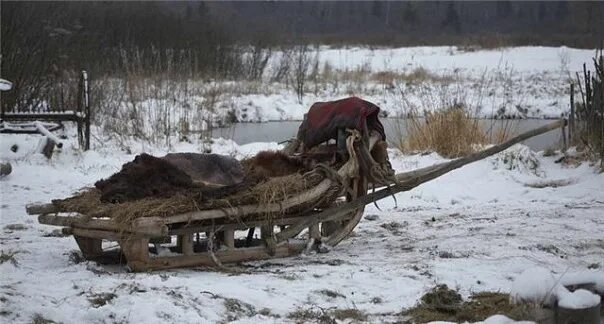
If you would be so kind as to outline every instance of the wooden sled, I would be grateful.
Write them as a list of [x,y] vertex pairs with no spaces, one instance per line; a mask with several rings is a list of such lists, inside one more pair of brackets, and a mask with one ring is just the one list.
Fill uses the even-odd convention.
[[[84,257],[88,260],[103,262],[125,262],[131,271],[140,271],[199,266],[222,266],[223,264],[294,256],[305,250],[314,249],[323,252],[336,245],[350,234],[362,218],[365,205],[402,191],[407,191],[448,172],[502,151],[519,142],[566,125],[566,120],[560,120],[520,135],[503,143],[465,157],[404,173],[396,174],[385,188],[368,194],[367,190],[372,177],[359,171],[358,155],[371,150],[378,138],[373,135],[368,142],[360,140],[360,136],[353,134],[347,138],[347,147],[350,158],[334,175],[326,177],[316,185],[290,198],[267,204],[249,204],[216,209],[201,210],[177,214],[166,217],[146,217],[136,218],[126,227],[108,218],[85,215],[64,210],[53,204],[30,205],[25,209],[29,215],[38,215],[39,223],[63,227],[63,233],[73,235]],[[107,241],[117,242],[120,249],[106,249],[103,244]],[[249,237],[251,228],[260,228],[260,238]],[[290,145],[283,151],[292,153],[296,149]],[[325,197],[331,197],[326,205]]]

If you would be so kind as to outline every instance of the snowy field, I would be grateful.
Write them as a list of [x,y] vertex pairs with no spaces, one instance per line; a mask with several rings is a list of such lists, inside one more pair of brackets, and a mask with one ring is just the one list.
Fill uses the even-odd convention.
[[[379,202],[380,211],[373,204],[367,207],[365,217],[350,237],[326,254],[315,254],[239,265],[242,274],[219,273],[211,269],[187,269],[130,274],[119,266],[102,266],[78,259],[76,242],[70,237],[52,237],[55,227],[38,224],[36,218],[25,214],[25,204],[65,197],[119,170],[120,166],[142,151],[160,155],[167,152],[160,147],[136,142],[128,142],[130,154],[124,153],[123,146],[109,141],[94,151],[78,152],[73,136],[66,140],[64,148],[49,161],[35,151],[39,136],[1,134],[0,156],[13,164],[13,173],[0,180],[1,197],[0,240],[3,261],[0,265],[0,323],[47,323],[43,319],[66,323],[197,323],[233,321],[240,323],[274,322],[281,323],[296,322],[295,315],[308,311],[359,310],[371,323],[405,321],[400,311],[416,304],[420,296],[439,283],[458,289],[463,296],[480,291],[510,291],[513,279],[525,269],[538,266],[551,270],[556,277],[569,272],[589,269],[601,278],[604,274],[604,177],[587,163],[565,166],[554,162],[559,156],[544,156],[520,145],[494,156],[459,169],[406,193],[396,194],[397,204],[390,197]],[[397,173],[445,161],[437,155],[406,156],[391,150],[390,158]],[[278,149],[276,143],[257,143],[241,146],[226,140],[215,140],[213,152],[243,157],[264,149]],[[172,151],[199,151],[199,144],[174,144]],[[549,69],[535,62],[534,67],[544,73]],[[20,146],[16,154],[9,149],[14,143]]]
[[[482,117],[507,116],[522,118],[556,118],[568,112],[569,77],[574,79],[576,71],[582,71],[582,63],[591,64],[595,51],[562,47],[521,47],[469,50],[456,47],[443,46],[437,47],[379,48],[374,49],[354,47],[350,48],[337,48],[321,47],[309,54],[318,59],[317,72],[325,74],[326,69],[331,71],[331,77],[319,77],[315,84],[311,76],[307,82],[305,97],[301,105],[292,91],[284,91],[282,84],[269,84],[256,93],[244,94],[221,103],[224,108],[233,108],[237,117],[243,121],[301,120],[310,104],[330,98],[357,95],[376,103],[391,116],[406,113],[410,109],[421,111],[442,108],[442,97],[446,95],[451,102],[455,100],[468,106],[472,113]],[[270,77],[278,67],[280,55],[278,51],[271,59],[264,73],[265,79]]]
[[[179,135],[188,130],[200,129],[205,121],[211,121],[215,127],[234,122],[253,122],[301,120],[312,103],[343,98],[354,95],[373,102],[382,108],[383,114],[392,117],[413,113],[421,115],[425,112],[456,106],[465,107],[472,116],[506,118],[558,118],[569,113],[569,78],[575,79],[575,73],[582,70],[582,63],[591,64],[595,51],[562,47],[518,47],[491,49],[473,49],[443,46],[439,47],[378,48],[355,47],[341,48],[318,47],[310,49],[303,98],[299,101],[294,88],[294,63],[283,59],[283,52],[274,52],[259,79],[234,81],[189,79],[185,76],[173,80],[160,76],[156,79],[145,79],[135,75],[126,81],[119,79],[105,79],[92,76],[94,109],[98,112],[96,122],[109,132],[154,138],[157,133]],[[283,65],[290,67],[285,77],[276,77]],[[581,98],[577,88],[576,99]]]

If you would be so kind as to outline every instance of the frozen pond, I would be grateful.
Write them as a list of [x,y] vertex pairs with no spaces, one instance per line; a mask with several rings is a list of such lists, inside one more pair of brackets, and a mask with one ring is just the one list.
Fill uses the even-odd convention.
[[[300,121],[275,121],[277,122],[254,123],[243,123],[233,124],[233,126],[224,128],[218,128],[213,130],[213,137],[220,137],[232,139],[240,145],[255,142],[280,142],[296,136]],[[502,120],[484,119],[479,121],[484,128],[486,130],[496,134],[503,129],[507,130],[513,134],[518,134],[544,125],[555,121],[548,119],[530,119]],[[561,140],[561,131],[553,131],[528,139],[524,143],[535,151],[540,151],[550,147],[559,147]],[[381,120],[385,127],[387,139],[391,142],[397,141],[397,134],[406,135],[406,119],[386,118]]]

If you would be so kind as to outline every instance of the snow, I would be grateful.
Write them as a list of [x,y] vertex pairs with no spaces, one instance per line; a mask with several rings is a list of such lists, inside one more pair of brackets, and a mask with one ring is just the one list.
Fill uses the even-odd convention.
[[554,276],[551,271],[541,267],[527,268],[519,275],[515,279],[511,289],[510,295],[513,301],[518,302],[528,302],[553,306],[556,301],[558,301],[558,305],[565,308],[578,309],[593,307],[600,303],[600,296],[584,289],[578,289],[572,293],[564,286],[589,283],[594,283],[596,291],[602,293],[602,286],[604,275],[604,271],[582,271],[569,273],[565,272],[560,276]]
[[[533,323],[535,322],[529,321],[516,321],[511,319],[506,316],[498,314],[499,315],[494,315],[489,317],[483,321],[475,322],[472,324],[528,324]],[[454,322],[438,321],[433,321],[428,323],[432,324],[451,324]]]
[[513,300],[518,303],[523,302],[541,304],[554,306],[553,305],[556,299],[556,295],[558,287],[558,282],[549,270],[540,267],[530,268],[524,271],[518,276],[515,279],[512,286],[510,295]]
[[11,89],[12,87],[12,82],[8,81],[9,80],[1,79],[0,77],[0,91],[7,91]]
[[[604,176],[587,163],[572,168],[555,163],[557,156],[545,157],[520,145],[500,154],[464,167],[407,192],[396,194],[397,204],[390,197],[378,202],[380,209],[370,204],[365,213],[379,216],[375,221],[362,221],[351,236],[325,254],[309,254],[283,259],[244,263],[236,266],[246,272],[234,275],[203,268],[183,269],[145,273],[129,273],[121,266],[102,266],[73,257],[78,248],[71,237],[52,237],[55,227],[38,224],[35,217],[25,215],[25,204],[70,196],[75,191],[113,173],[141,151],[159,155],[169,152],[199,152],[201,145],[198,141],[151,144],[126,138],[118,142],[104,137],[98,129],[93,129],[93,151],[78,151],[74,130],[67,127],[63,148],[49,161],[34,151],[40,136],[1,134],[0,158],[13,164],[13,172],[1,180],[0,250],[14,259],[0,264],[1,320],[8,322],[31,322],[36,315],[58,322],[163,322],[199,323],[237,320],[241,323],[264,322],[295,322],[287,315],[299,309],[357,309],[368,314],[368,322],[404,321],[399,312],[413,306],[424,293],[438,283],[458,288],[464,298],[477,291],[510,291],[514,278],[527,269],[537,267],[550,270],[557,275],[584,272],[601,279],[604,223]],[[277,143],[257,143],[242,145],[223,139],[214,139],[213,152],[242,158],[260,150],[281,148]],[[435,154],[410,156],[391,150],[390,157],[394,168],[400,173],[447,160]],[[108,297],[105,305],[95,306],[91,301],[100,296]],[[502,160],[513,155],[518,157],[511,168]],[[547,186],[551,181],[569,180],[564,186]],[[340,294],[333,297],[323,294],[324,289]],[[19,145],[16,153],[10,149],[13,144]],[[537,187],[530,185],[537,182],[546,185]],[[234,302],[240,307],[226,307]],[[505,321],[500,316],[492,321]],[[587,272],[588,266],[598,269]]]
[[599,306],[601,297],[587,290],[583,289],[577,289],[576,291],[567,293],[562,295],[558,301],[558,305],[563,308],[572,309],[584,309]]
[[593,271],[581,271],[563,274],[561,278],[561,283],[564,285],[570,285],[582,283],[595,283],[595,289],[599,294],[604,295],[604,271],[591,270]]

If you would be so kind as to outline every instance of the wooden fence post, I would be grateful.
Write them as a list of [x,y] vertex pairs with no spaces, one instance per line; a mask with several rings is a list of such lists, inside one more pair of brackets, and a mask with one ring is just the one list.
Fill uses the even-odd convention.
[[78,142],[80,148],[83,148],[84,144],[83,127],[82,123],[83,107],[83,82],[82,77],[81,75],[78,84],[77,101],[76,116],[75,120],[77,124],[77,128]]
[[90,107],[90,97],[89,86],[88,75],[86,71],[82,71],[83,84],[84,98],[85,120],[85,142],[84,149],[89,151],[90,147],[90,112],[91,114]]
[[568,133],[569,145],[572,145],[572,141],[574,136],[575,136],[575,115],[574,94],[574,84],[571,80],[570,89],[570,105],[569,126],[569,131]]

